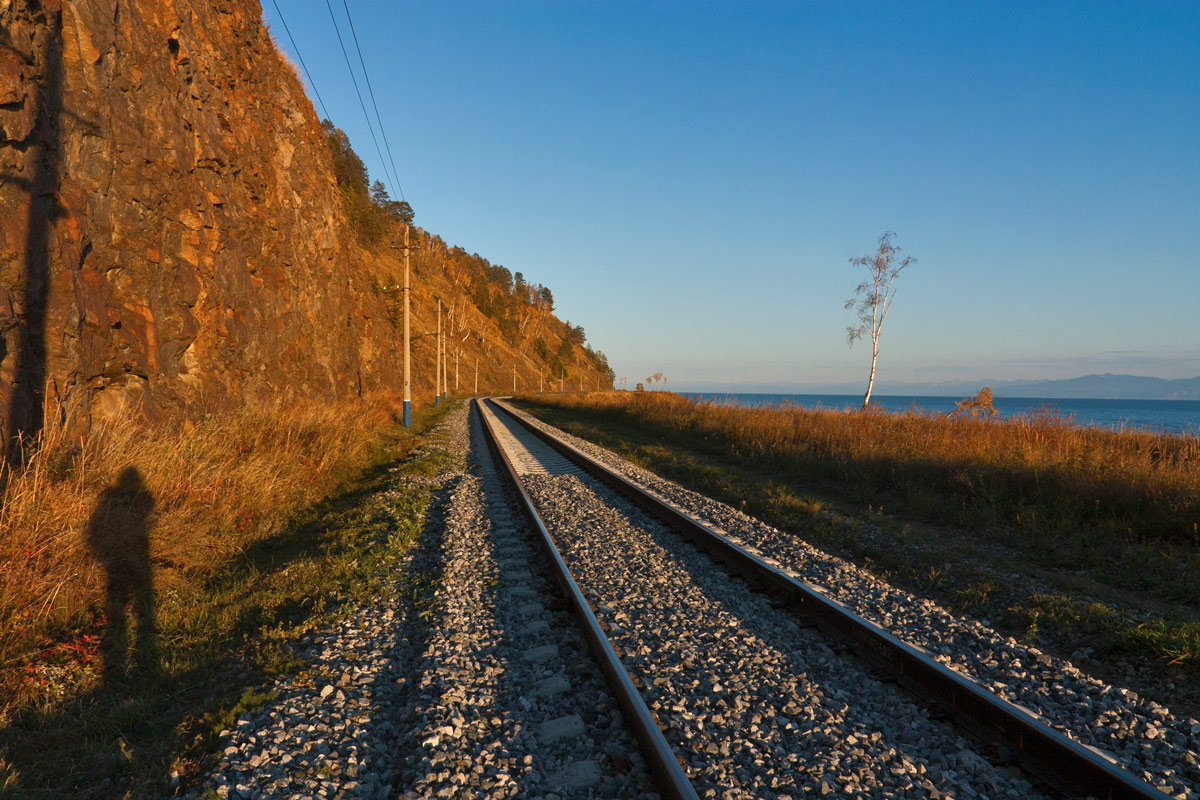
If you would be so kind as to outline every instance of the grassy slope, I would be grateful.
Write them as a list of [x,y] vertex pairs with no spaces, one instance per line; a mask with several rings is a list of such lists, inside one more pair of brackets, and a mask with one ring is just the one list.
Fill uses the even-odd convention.
[[[227,457],[258,463],[257,478],[273,475],[274,508],[259,507],[252,523],[237,524],[263,497],[245,486],[227,485],[220,520],[192,501],[162,502],[150,538],[186,536],[192,545],[155,546],[154,632],[152,642],[135,628],[128,630],[121,655],[103,647],[103,632],[90,626],[85,604],[41,620],[40,648],[5,672],[7,707],[0,739],[0,795],[7,797],[154,797],[167,795],[172,771],[186,778],[202,769],[221,731],[241,712],[266,700],[259,690],[276,675],[299,667],[289,645],[352,603],[372,597],[381,567],[404,554],[424,525],[424,515],[436,488],[404,486],[402,475],[436,475],[445,456],[416,447],[449,406],[418,409],[410,432],[391,418],[360,407],[342,409],[310,431],[309,454],[335,453],[324,467],[296,452],[292,443],[304,433],[284,417],[235,421],[216,440],[192,444],[217,461],[216,473],[236,469]],[[292,428],[255,436],[258,445],[224,451],[215,442],[254,424]],[[74,466],[63,471],[59,493],[82,483]],[[164,551],[192,560],[186,569],[162,563]],[[158,486],[154,466],[143,462],[147,485]],[[38,487],[43,498],[54,497],[54,483]],[[84,586],[71,595],[82,600],[91,596]],[[207,547],[213,539],[223,542],[219,553]],[[9,652],[20,654],[19,641],[9,641]],[[98,480],[93,495],[111,480]]]
[[[803,462],[814,455],[798,453],[793,464],[777,453],[769,457],[732,429],[721,433],[720,420],[688,421],[689,410],[639,407],[609,393],[579,400],[524,402],[524,407],[544,420],[611,449],[639,465],[731,505],[868,568],[903,588],[991,622],[998,630],[1072,659],[1103,679],[1131,687],[1189,714],[1200,712],[1200,599],[1195,579],[1200,552],[1192,542],[1131,536],[1062,514],[1062,508],[1081,505],[1076,498],[1056,498],[1040,504],[1024,493],[1011,498],[1012,514],[1024,513],[1023,523],[1005,522],[997,502],[971,510],[968,500],[928,478],[910,493],[848,455],[838,477],[816,477],[820,470]],[[937,447],[919,437],[945,437],[940,421],[925,421],[905,430],[927,476]],[[996,470],[992,463],[973,471],[969,459],[958,460],[952,479],[983,489],[979,472]],[[891,459],[886,475],[906,469],[903,455],[880,448],[871,460]],[[1125,515],[1119,524],[1128,528],[1137,522]]]

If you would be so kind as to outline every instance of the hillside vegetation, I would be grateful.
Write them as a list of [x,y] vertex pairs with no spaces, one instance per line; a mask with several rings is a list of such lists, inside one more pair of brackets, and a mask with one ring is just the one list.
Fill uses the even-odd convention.
[[[476,360],[482,360],[481,391],[511,391],[514,361],[519,388],[548,386],[552,381],[583,382],[589,388],[609,387],[615,377],[603,352],[588,346],[583,327],[554,317],[554,295],[549,287],[529,281],[525,276],[457,246],[448,245],[441,237],[414,226],[409,230],[410,244],[419,245],[411,260],[421,344],[429,344],[430,307],[440,298],[444,306],[443,324],[453,334],[446,349],[451,359],[458,352],[461,372],[465,355],[472,390]],[[371,183],[368,171],[344,132],[325,119],[323,124],[345,214],[373,266],[373,290],[388,303],[389,319],[398,329],[402,322],[401,295],[396,291],[402,280],[402,265],[395,246],[403,242],[405,224],[414,222],[414,209],[406,202],[393,200],[381,182]]]

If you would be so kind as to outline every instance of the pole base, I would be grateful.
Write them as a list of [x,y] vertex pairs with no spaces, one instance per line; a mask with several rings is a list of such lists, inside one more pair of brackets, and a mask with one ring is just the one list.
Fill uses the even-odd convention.
[[406,427],[411,427],[411,401],[405,400],[403,403],[403,425]]
[[440,403],[441,397],[440,394],[436,395],[435,396],[435,405],[440,405]]

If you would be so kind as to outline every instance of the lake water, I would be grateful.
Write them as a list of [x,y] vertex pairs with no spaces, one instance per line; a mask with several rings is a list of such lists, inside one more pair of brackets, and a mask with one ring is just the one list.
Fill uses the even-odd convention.
[[[996,397],[993,402],[999,417],[1021,416],[1047,407],[1061,417],[1072,417],[1077,425],[1103,427],[1115,429],[1149,429],[1200,436],[1200,401],[1039,398],[1014,398]],[[771,394],[740,393],[684,393],[692,398],[752,406],[776,406],[788,402],[807,408],[858,409],[862,402],[862,395]],[[938,396],[873,396],[870,404],[887,411],[904,413],[911,410],[930,415],[941,415],[953,410],[958,398]]]

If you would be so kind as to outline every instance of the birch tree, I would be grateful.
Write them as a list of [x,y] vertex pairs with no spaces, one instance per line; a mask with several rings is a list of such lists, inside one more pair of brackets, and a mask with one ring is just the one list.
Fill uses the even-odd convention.
[[847,326],[847,342],[850,347],[861,338],[868,337],[872,344],[872,356],[870,373],[864,398],[863,409],[868,407],[875,378],[881,331],[895,296],[895,281],[901,272],[917,260],[911,256],[905,256],[900,260],[901,248],[893,242],[896,233],[889,231],[880,236],[877,252],[849,259],[852,266],[865,268],[868,274],[866,279],[857,286],[852,297],[845,301],[846,310],[854,309],[858,324]]

